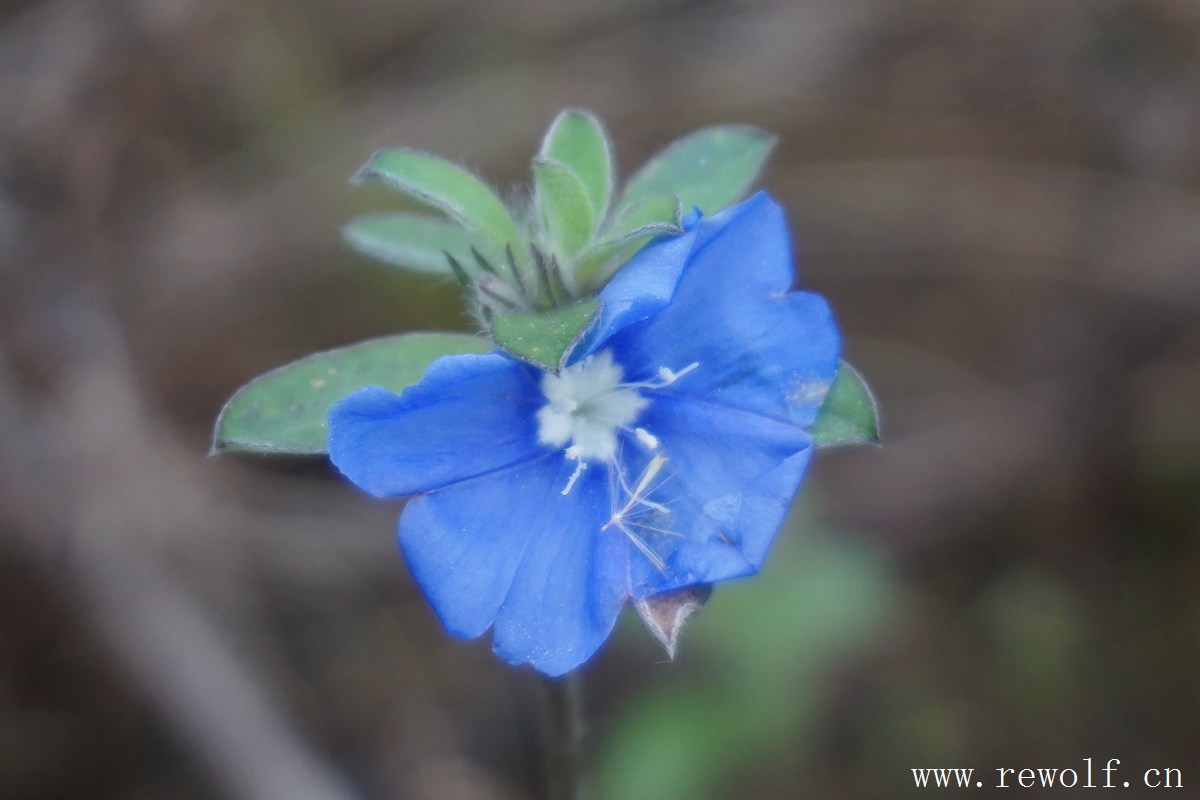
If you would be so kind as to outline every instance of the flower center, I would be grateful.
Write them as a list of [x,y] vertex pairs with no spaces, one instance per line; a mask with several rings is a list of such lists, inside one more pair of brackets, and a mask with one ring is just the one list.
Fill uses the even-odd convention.
[[[564,450],[563,455],[577,464],[561,493],[567,496],[591,461],[599,460],[607,466],[612,516],[600,530],[616,529],[625,535],[658,570],[665,570],[665,560],[647,539],[662,536],[680,536],[668,527],[671,513],[666,504],[651,497],[670,479],[660,477],[668,460],[657,437],[642,427],[630,428],[651,401],[639,393],[639,389],[661,389],[672,384],[699,367],[699,363],[692,363],[677,372],[664,366],[657,370],[657,380],[624,384],[624,371],[614,361],[610,351],[604,350],[556,374],[546,373],[540,382],[546,402],[537,412],[539,443]],[[654,453],[632,484],[626,474],[618,447],[618,430],[631,434],[644,449]]]
[[621,383],[624,376],[622,368],[614,362],[610,351],[605,350],[563,370],[559,374],[546,373],[541,382],[541,388],[547,402],[537,413],[539,442],[552,447],[565,447],[565,455],[582,463],[593,459],[611,463],[616,457],[618,430],[628,430],[649,402],[636,391],[639,386]]

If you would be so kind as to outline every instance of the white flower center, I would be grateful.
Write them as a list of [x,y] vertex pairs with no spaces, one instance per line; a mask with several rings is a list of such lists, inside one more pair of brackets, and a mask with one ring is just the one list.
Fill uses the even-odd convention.
[[[681,535],[669,528],[671,512],[665,503],[652,498],[671,477],[660,477],[669,459],[660,450],[659,438],[642,427],[630,428],[651,401],[639,393],[639,389],[661,389],[674,383],[699,367],[696,361],[677,372],[664,366],[657,369],[657,380],[625,384],[623,369],[614,362],[611,352],[606,349],[556,374],[546,373],[540,382],[546,402],[537,412],[539,443],[564,450],[563,455],[577,463],[561,494],[568,495],[591,461],[601,461],[607,469],[612,515],[600,531],[614,528],[624,534],[657,569],[665,572],[666,562],[650,540]],[[618,448],[618,430],[630,434],[643,449],[654,453],[631,485]]]
[[547,402],[537,413],[539,442],[552,447],[564,447],[566,456],[582,463],[592,460],[612,462],[616,455],[618,430],[628,430],[649,402],[637,392],[638,384],[622,384],[623,370],[614,362],[610,351],[605,350],[563,370],[559,374],[546,373],[541,382],[541,388]]

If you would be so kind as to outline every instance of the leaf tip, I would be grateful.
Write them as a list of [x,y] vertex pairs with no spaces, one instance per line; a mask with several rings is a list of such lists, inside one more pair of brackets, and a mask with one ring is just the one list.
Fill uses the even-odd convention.
[[212,438],[206,457],[210,458],[229,451],[229,443],[224,431],[230,407],[240,394],[243,389],[238,389],[223,405],[219,411],[213,427]]
[[719,130],[740,135],[750,139],[758,140],[768,152],[776,146],[779,140],[778,136],[766,130],[747,123],[732,123],[723,125],[713,126]]
[[357,169],[350,177],[350,183],[353,185],[361,185],[375,177],[376,171],[374,165],[377,159],[388,151],[382,148],[374,151],[362,166]]
[[566,367],[574,351],[585,338],[595,325],[599,317],[600,301],[595,298],[587,298],[579,302],[581,308],[586,309],[587,318],[566,347],[559,359],[557,369],[560,371]]

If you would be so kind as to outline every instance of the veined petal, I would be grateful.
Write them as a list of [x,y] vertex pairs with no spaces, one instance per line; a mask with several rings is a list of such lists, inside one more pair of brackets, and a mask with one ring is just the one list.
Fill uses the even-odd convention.
[[413,573],[448,631],[461,638],[480,636],[494,621],[494,650],[511,664],[529,663],[546,674],[560,675],[586,660],[608,636],[628,591],[626,554],[615,539],[600,530],[608,508],[603,468],[583,473],[567,495],[561,494],[574,466],[557,454],[551,455],[414,498],[405,509],[400,522],[400,545]]
[[545,509],[530,530],[530,537],[521,563],[497,615],[493,633],[493,650],[511,664],[528,663],[548,676],[561,675],[586,661],[610,634],[629,591],[629,547],[618,531],[601,529],[608,516],[608,489],[603,467],[588,468],[565,498],[557,493],[570,470],[546,471],[551,480],[541,499]]
[[754,573],[760,567],[796,492],[811,452],[811,438],[798,426],[706,401],[655,394],[642,423],[657,436],[667,463],[661,493],[650,497],[671,512],[657,526],[672,531],[678,539],[662,538],[657,542],[667,567],[657,574],[641,570],[634,594],[641,596],[697,583],[713,583]]
[[533,532],[532,523],[548,490],[546,462],[554,457],[548,454],[544,459],[528,462],[410,499],[399,522],[399,544],[412,573],[450,634],[463,638],[479,637],[491,624],[507,592]]
[[379,497],[401,496],[429,490],[501,468],[543,452],[537,442],[535,414],[541,399],[531,368],[496,353],[481,355],[458,355],[441,358],[432,364],[421,381],[398,395],[377,387],[365,388],[344,398],[330,411],[330,458],[340,471],[361,488]]
[[650,317],[671,303],[684,275],[696,275],[689,281],[706,283],[713,291],[753,296],[784,292],[791,284],[793,276],[789,238],[783,211],[765,192],[760,192],[712,217],[699,220],[693,215],[684,220],[685,232],[680,235],[661,239],[646,246],[619,271],[601,291],[599,317],[583,343],[572,356],[575,361],[595,351],[607,340],[627,327]]
[[[766,192],[760,191],[746,200],[702,221],[698,229],[694,249],[686,274],[687,282],[693,285],[704,284],[709,291],[752,297],[781,293],[789,289],[795,279],[790,240],[784,210]],[[681,281],[680,291],[686,287]]]
[[812,423],[836,374],[841,341],[827,303],[818,295],[800,292],[727,302],[729,298],[703,283],[695,284],[690,272],[681,283],[676,300],[649,323],[627,331],[612,343],[615,356],[622,363],[679,370],[694,363],[699,365],[665,390],[675,394],[693,396],[803,426]]
[[[631,276],[622,281],[625,269],[611,282],[614,323],[600,332],[633,379],[652,380],[660,367],[678,371],[694,363],[698,367],[670,388],[672,392],[709,398],[730,406],[806,426],[813,421],[837,372],[840,341],[831,312],[822,297],[806,293],[785,293],[792,280],[791,248],[783,210],[766,193],[761,193],[701,223],[688,233],[693,245],[688,253],[671,251],[674,258],[688,259],[682,272],[674,259],[658,258],[630,261]],[[642,283],[658,286],[651,296],[669,298],[659,306],[647,301],[641,306],[619,302],[623,292]],[[656,280],[642,275],[656,269],[665,273]],[[666,254],[669,242],[647,248]],[[677,284],[668,295],[664,288],[678,276]]]

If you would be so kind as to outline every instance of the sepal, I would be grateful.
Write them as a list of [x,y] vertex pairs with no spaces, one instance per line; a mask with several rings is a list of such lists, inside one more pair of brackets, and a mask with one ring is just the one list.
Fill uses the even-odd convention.
[[680,635],[686,623],[700,611],[711,596],[712,586],[708,584],[698,584],[662,593],[644,599],[634,600],[633,605],[647,629],[663,647],[669,659],[674,660],[678,647]]
[[859,372],[846,362],[841,361],[834,381],[809,431],[817,447],[857,444],[878,444],[880,440],[877,405],[874,396]]

